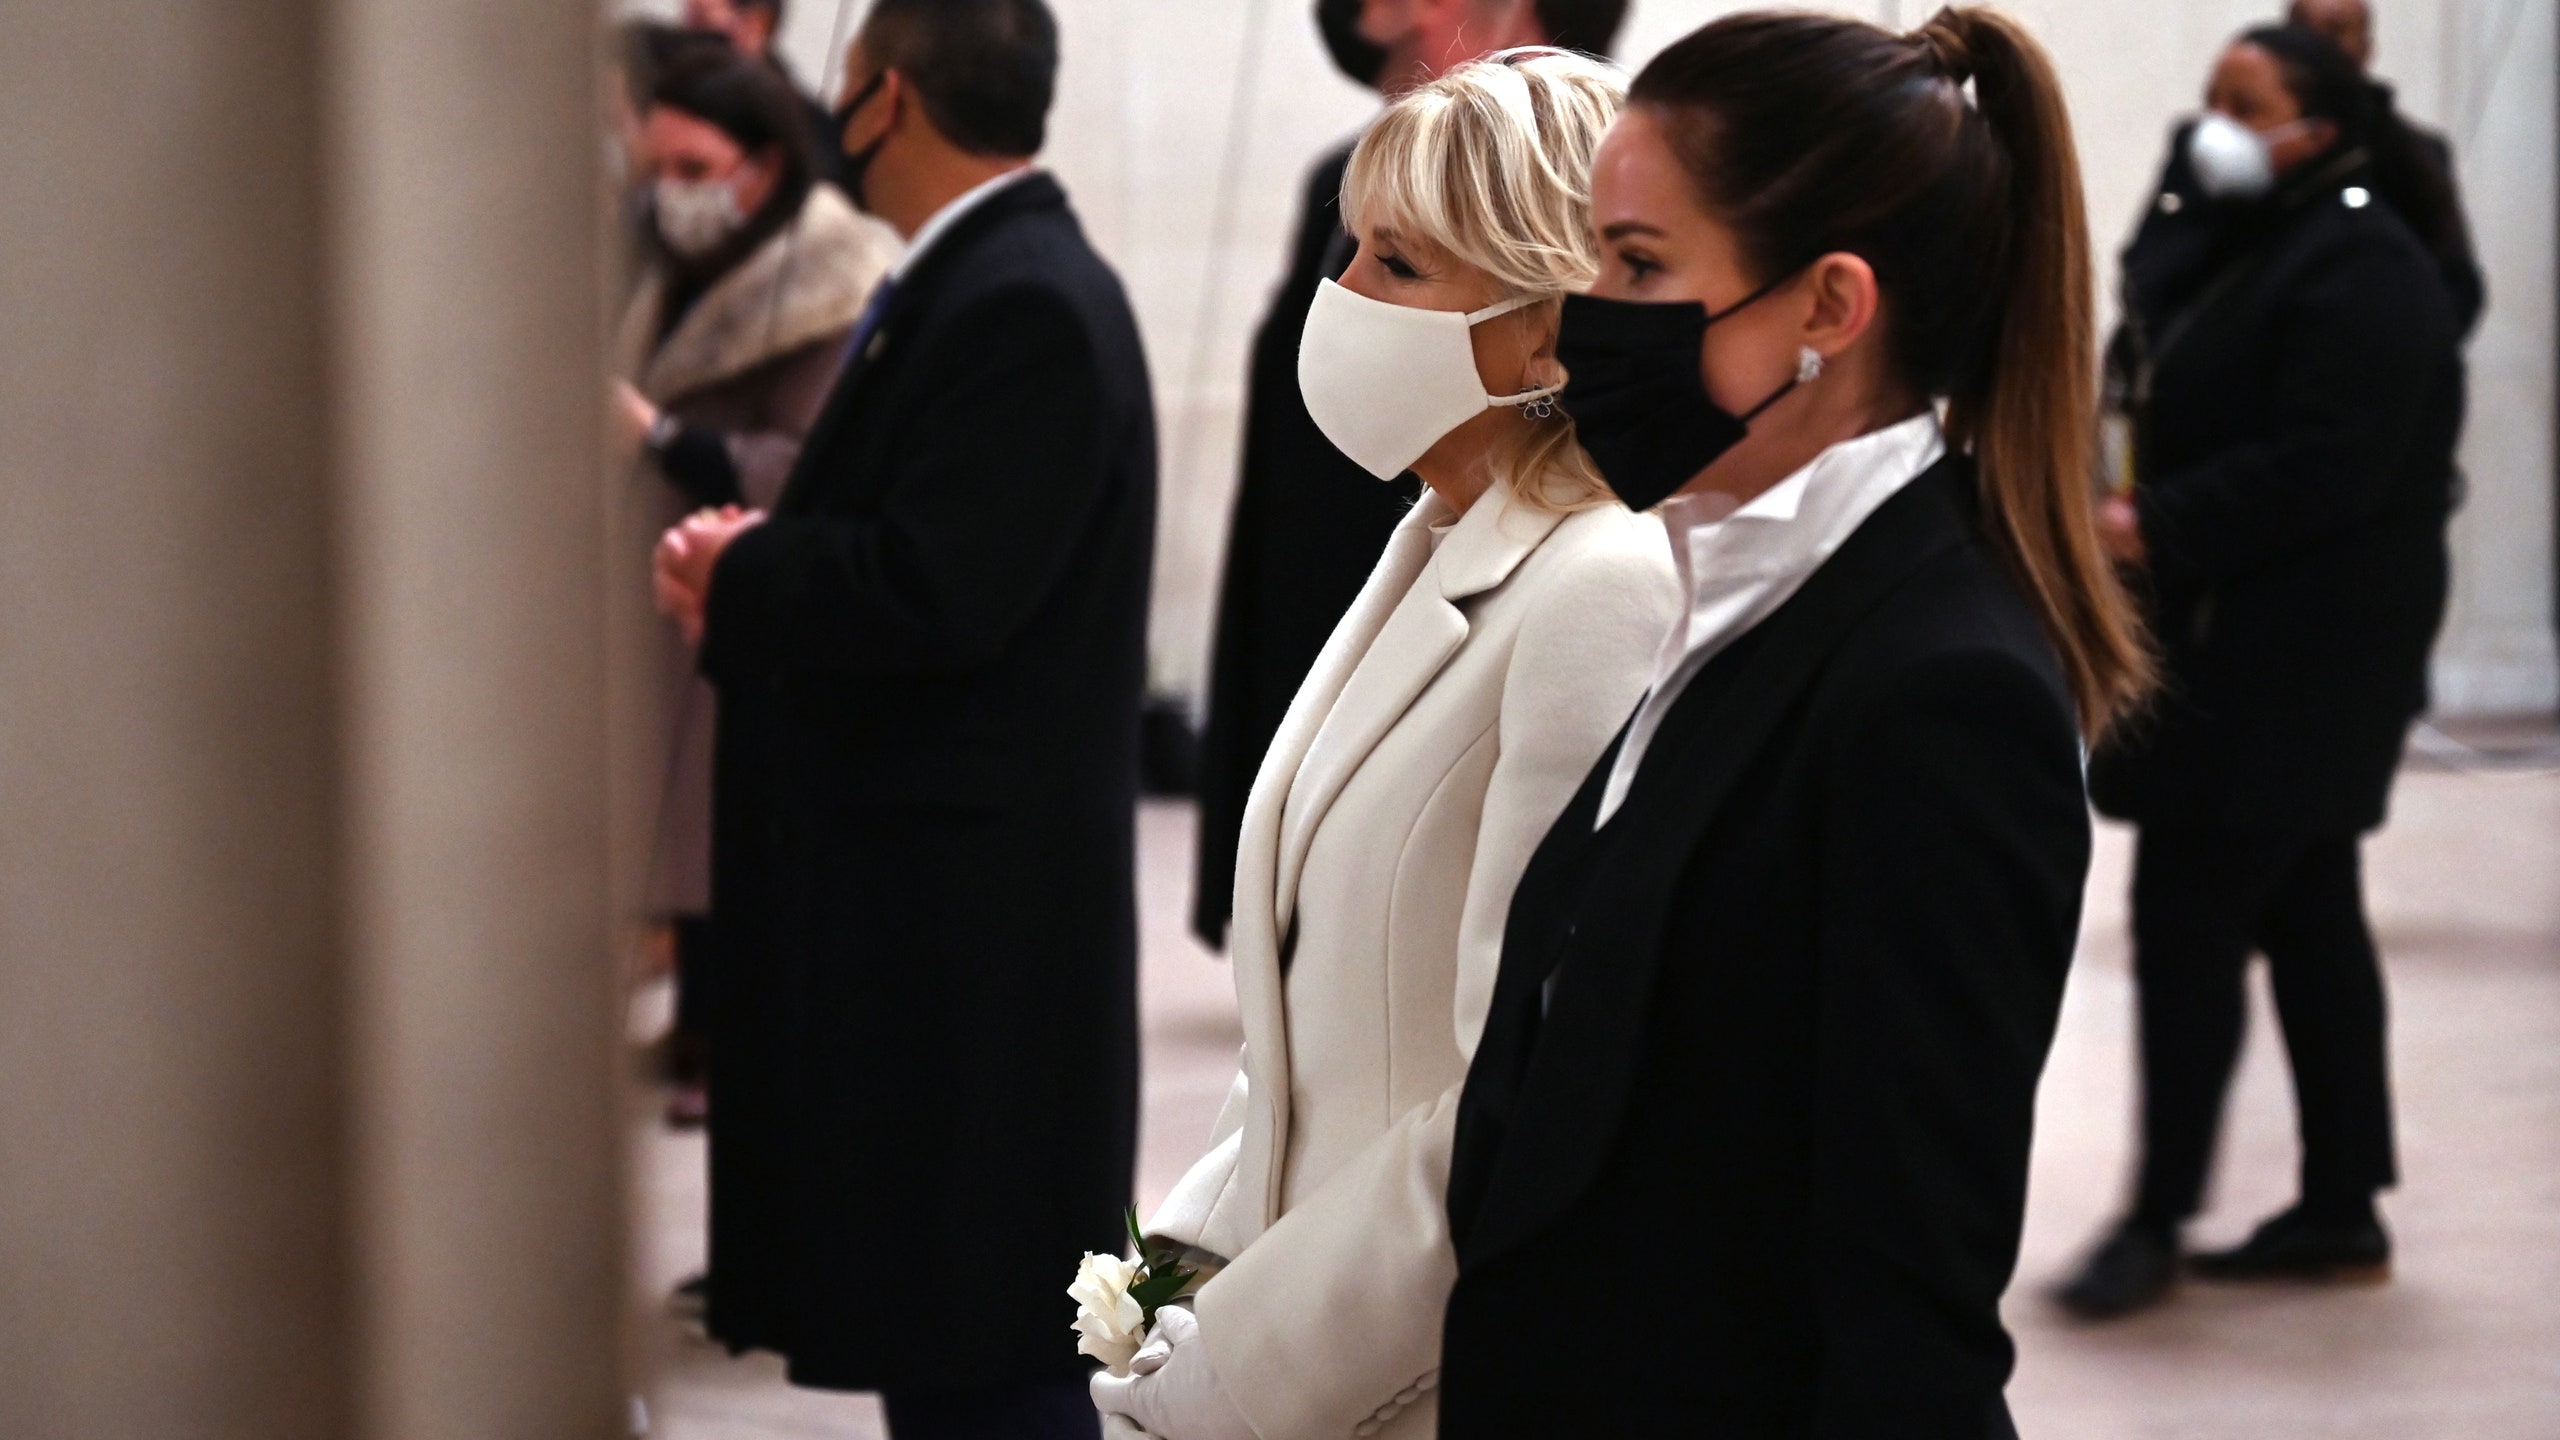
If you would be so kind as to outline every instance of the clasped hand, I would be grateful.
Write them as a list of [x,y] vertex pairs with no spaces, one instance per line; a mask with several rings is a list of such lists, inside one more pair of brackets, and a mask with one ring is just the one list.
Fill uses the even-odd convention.
[[697,511],[666,531],[656,547],[653,563],[653,585],[658,609],[676,622],[688,643],[698,643],[702,637],[706,603],[713,573],[721,554],[736,537],[767,519],[765,513],[732,505]]
[[1172,1304],[1158,1311],[1150,1338],[1131,1360],[1129,1377],[1097,1372],[1089,1384],[1093,1402],[1106,1418],[1121,1417],[1159,1440],[1258,1440],[1257,1433],[1239,1412],[1220,1381],[1205,1346],[1200,1343],[1198,1319],[1189,1308]]

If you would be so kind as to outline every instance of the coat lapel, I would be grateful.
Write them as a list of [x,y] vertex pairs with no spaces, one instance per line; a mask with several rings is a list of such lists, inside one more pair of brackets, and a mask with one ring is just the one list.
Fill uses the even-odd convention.
[[[635,373],[642,393],[662,404],[745,373],[775,357],[850,329],[874,286],[897,256],[896,238],[881,224],[858,216],[830,185],[812,189],[798,217],[702,294]],[[655,274],[640,296],[649,326],[655,327],[663,306],[664,276]]]
[[[1971,464],[1951,456],[1886,503],[1792,599],[1764,622],[1756,644],[1726,653],[1737,666],[1721,685],[1706,684],[1718,661],[1695,679],[1646,753],[1625,806],[1603,827],[1621,864],[1596,878],[1579,905],[1595,943],[1580,949],[1568,942],[1500,1157],[1468,1247],[1470,1264],[1545,1234],[1584,1193],[1611,1152],[1641,1058],[1671,891],[1739,779],[1748,773],[1851,629],[1922,563],[1964,542],[1972,529],[1962,487],[1971,480]],[[1540,985],[1515,986],[1515,1003],[1531,1003]]]
[[1470,629],[1458,602],[1500,585],[1562,518],[1489,498],[1471,509],[1433,554],[1429,527],[1447,518],[1446,507],[1428,492],[1398,526],[1370,579],[1297,694],[1259,770],[1242,822],[1230,948],[1246,1047],[1248,1103],[1234,1186],[1218,1207],[1203,1237],[1238,1246],[1260,1234],[1277,1213],[1289,1116],[1290,1087],[1283,948],[1294,918],[1297,880],[1315,829],[1352,774],[1463,643]]
[[1428,526],[1440,511],[1429,493],[1398,525],[1357,600],[1339,623],[1296,695],[1263,758],[1242,818],[1229,948],[1244,1038],[1248,1101],[1235,1181],[1214,1207],[1202,1241],[1230,1255],[1261,1233],[1276,1213],[1280,1146],[1288,1130],[1290,1089],[1281,952],[1286,932],[1275,905],[1283,810],[1294,780],[1333,705],[1429,557]]
[[[1294,917],[1299,879],[1313,836],[1346,783],[1467,639],[1470,626],[1461,602],[1497,587],[1561,520],[1559,513],[1514,504],[1507,490],[1490,493],[1454,525],[1416,583],[1409,586],[1324,716],[1286,795],[1273,903],[1279,929],[1286,934]],[[1428,522],[1429,512],[1418,509],[1416,518]]]
[[777,513],[796,513],[807,508],[813,476],[842,467],[845,458],[834,453],[858,414],[868,389],[891,373],[904,350],[903,341],[947,285],[952,271],[985,236],[1013,219],[1043,211],[1066,211],[1066,195],[1053,177],[1035,171],[992,194],[956,222],[904,275],[897,277],[888,305],[858,354],[849,355],[776,506]]

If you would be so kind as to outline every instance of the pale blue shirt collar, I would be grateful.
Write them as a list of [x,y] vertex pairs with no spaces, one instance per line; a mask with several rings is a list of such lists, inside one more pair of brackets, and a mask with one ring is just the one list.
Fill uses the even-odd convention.
[[949,201],[919,227],[902,256],[887,274],[891,282],[902,281],[924,255],[964,217],[1003,189],[1041,171],[1037,165],[1026,164],[985,181]]

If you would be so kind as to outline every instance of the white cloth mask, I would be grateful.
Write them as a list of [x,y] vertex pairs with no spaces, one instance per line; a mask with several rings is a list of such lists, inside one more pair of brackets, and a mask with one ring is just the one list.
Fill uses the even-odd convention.
[[1531,402],[1558,392],[1556,385],[1499,398],[1486,393],[1477,369],[1470,334],[1473,326],[1538,302],[1539,296],[1518,297],[1474,312],[1437,311],[1397,305],[1365,297],[1325,279],[1307,316],[1299,353],[1299,381],[1310,416],[1335,447],[1382,481],[1399,476],[1448,432],[1491,407]]
[[2219,111],[2209,111],[2188,131],[2187,157],[2200,189],[2211,198],[2249,200],[2265,196],[2275,184],[2272,146],[2303,128],[2306,122],[2295,120],[2264,134]]
[[747,219],[728,180],[688,181],[661,177],[653,187],[653,204],[658,231],[671,250],[690,261],[710,254],[742,229]]

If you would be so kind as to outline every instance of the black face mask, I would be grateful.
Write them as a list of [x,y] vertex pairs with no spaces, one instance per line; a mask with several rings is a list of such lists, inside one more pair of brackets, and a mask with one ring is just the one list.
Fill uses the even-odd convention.
[[1569,376],[1558,400],[1605,481],[1627,507],[1641,512],[1661,503],[1745,437],[1750,422],[1802,382],[1794,379],[1739,417],[1715,403],[1701,381],[1701,350],[1707,327],[1742,310],[1790,279],[1787,275],[1714,315],[1700,302],[1649,303],[1570,295],[1563,302],[1556,354]]
[[1360,86],[1375,89],[1388,59],[1387,50],[1364,37],[1359,31],[1358,24],[1363,8],[1363,0],[1317,0],[1315,18],[1325,46],[1340,71]]
[[[885,129],[879,137],[859,151],[843,151],[844,163],[839,172],[839,179],[857,209],[870,214],[864,191],[866,173],[889,136]],[[883,86],[888,72],[883,70],[831,114],[835,146],[841,151],[845,133],[853,117]]]

